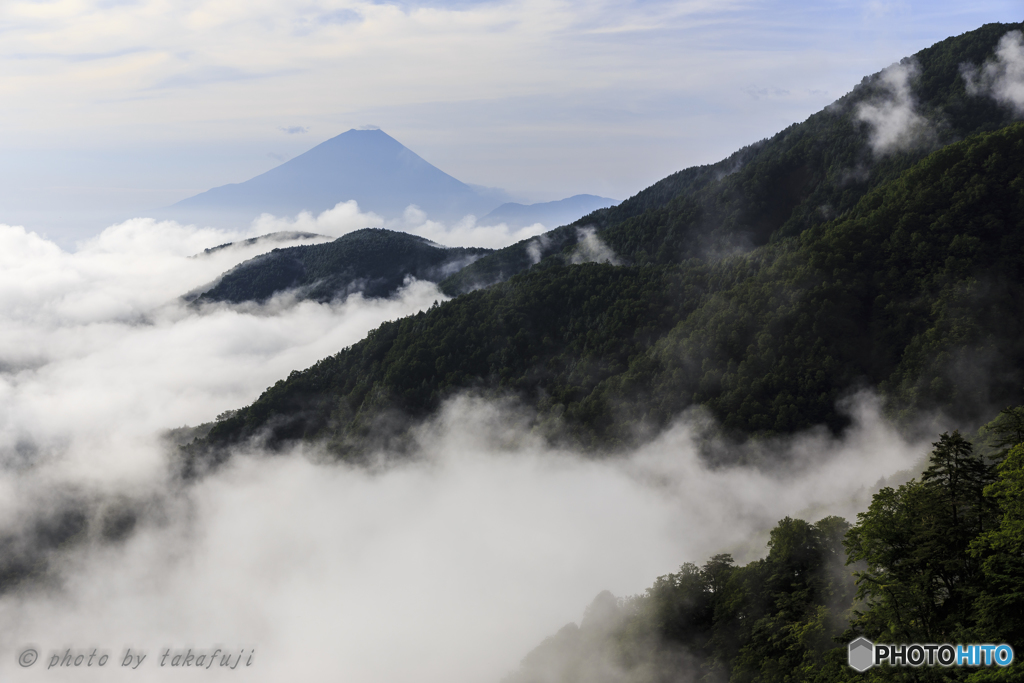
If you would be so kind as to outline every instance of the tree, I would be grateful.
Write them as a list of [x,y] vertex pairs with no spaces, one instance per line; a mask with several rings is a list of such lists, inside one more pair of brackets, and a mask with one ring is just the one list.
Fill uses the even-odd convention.
[[980,535],[970,547],[973,558],[983,558],[982,567],[986,586],[978,599],[978,626],[983,636],[994,642],[1008,642],[1020,647],[1024,644],[1024,444],[1016,444],[998,467],[998,479],[984,490],[987,497],[997,504],[1002,515],[998,526]]
[[866,635],[890,642],[954,642],[974,620],[974,604],[981,587],[981,561],[969,551],[974,538],[995,525],[996,515],[992,501],[984,497],[985,486],[992,482],[992,469],[974,454],[971,444],[956,431],[944,434],[933,445],[930,464],[920,483],[914,480],[896,489],[886,487],[875,495],[868,511],[858,515],[858,523],[847,536],[848,563],[864,561],[868,568],[857,573],[858,597],[866,602],[867,608],[857,614],[853,627]]
[[988,438],[988,446],[996,451],[990,457],[997,461],[1003,460],[1013,446],[1024,442],[1024,406],[1011,406],[1002,410],[997,418],[986,425],[981,430]]

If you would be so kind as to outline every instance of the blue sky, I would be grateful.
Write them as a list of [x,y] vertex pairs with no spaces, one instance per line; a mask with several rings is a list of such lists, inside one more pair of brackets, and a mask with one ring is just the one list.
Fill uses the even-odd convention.
[[677,169],[714,160],[805,118],[850,90],[861,78],[939,40],[993,21],[1020,21],[1020,2],[752,2],[741,0],[662,2],[560,2],[555,0],[430,2],[163,0],[11,0],[0,7],[0,223],[23,224],[66,245],[118,221],[221,184],[243,181],[349,128],[376,125],[439,167],[466,182],[505,188],[525,200],[551,200],[582,192],[624,198]]

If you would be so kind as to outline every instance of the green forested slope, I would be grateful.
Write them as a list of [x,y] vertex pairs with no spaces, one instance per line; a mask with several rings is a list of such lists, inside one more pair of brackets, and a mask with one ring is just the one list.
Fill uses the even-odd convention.
[[904,61],[919,70],[910,82],[916,112],[929,122],[922,134],[886,154],[876,156],[869,143],[870,126],[857,118],[859,105],[894,99],[879,73],[866,78],[854,90],[824,110],[770,138],[739,151],[717,164],[686,169],[666,178],[613,208],[603,209],[547,234],[544,239],[524,240],[480,260],[444,281],[441,289],[453,295],[503,280],[535,264],[537,254],[554,256],[577,242],[576,227],[595,226],[607,244],[629,263],[675,263],[684,258],[713,256],[768,243],[769,239],[792,236],[852,209],[866,192],[893,179],[935,149],[977,133],[996,129],[1012,121],[1012,111],[986,97],[967,94],[960,65],[984,63],[1005,32],[1022,29],[1023,24],[989,24],[969,33],[946,39]]
[[787,433],[821,423],[840,430],[844,423],[835,400],[863,385],[880,388],[894,412],[939,408],[961,419],[979,418],[995,403],[1005,404],[1019,399],[1024,348],[1024,123],[942,148],[890,183],[874,189],[844,216],[746,253],[709,262],[694,258],[674,265],[615,266],[604,264],[565,265],[554,259],[494,287],[464,295],[410,318],[386,324],[354,346],[274,385],[251,406],[215,426],[206,441],[191,447],[194,454],[261,434],[274,443],[300,438],[326,439],[342,455],[358,450],[375,422],[397,414],[416,417],[428,414],[447,396],[464,389],[513,393],[538,410],[540,424],[559,426],[580,443],[609,446],[629,442],[638,424],[660,427],[690,405],[706,405],[727,430],[740,434]]
[[436,306],[418,315],[382,325],[357,344],[275,384],[255,403],[215,426],[205,444],[218,445],[236,441],[265,430],[271,444],[298,438],[327,439],[340,455],[359,450],[376,423],[402,417],[425,417],[453,392],[463,389],[510,391],[534,398],[548,414],[556,415],[567,403],[574,405],[603,379],[625,370],[630,360],[680,320],[683,303],[698,301],[703,271],[624,268],[588,264],[538,269],[490,289],[478,291]]
[[[604,592],[588,609],[580,625],[570,624],[529,653],[503,683],[650,683],[676,681],[775,683],[890,681],[1017,681],[1024,675],[1019,657],[1024,641],[1024,509],[1024,443],[1002,451],[995,461],[980,457],[969,441],[956,432],[939,437],[923,477],[898,487],[883,487],[853,527],[841,518],[828,517],[814,524],[786,517],[771,531],[768,557],[737,567],[729,555],[715,555],[702,566],[684,564],[677,573],[659,577],[644,594],[620,600]],[[861,674],[847,666],[847,644],[861,635],[876,643],[1011,644],[1018,654],[1012,667],[874,667]],[[1024,413],[1017,408],[1005,411],[1019,420]]]
[[401,286],[407,276],[437,282],[491,250],[480,248],[444,248],[419,237],[389,230],[368,228],[349,233],[327,244],[306,245],[274,250],[245,262],[224,274],[216,284],[191,300],[197,303],[263,301],[280,292],[298,288],[301,297],[321,301],[329,301],[358,291],[369,297],[387,297]]
[[1020,387],[1024,365],[1022,283],[1024,260],[1024,126],[1017,124],[998,132],[981,135],[938,151],[896,180],[871,192],[846,217],[811,228],[799,236],[717,264],[714,290],[698,309],[622,375],[598,390],[592,400],[643,392],[650,400],[636,405],[662,421],[692,402],[708,405],[727,427],[743,432],[784,432],[818,423],[837,424],[833,403],[844,391],[859,384],[878,387],[902,410],[942,408],[964,418],[980,418],[987,407],[1012,400]]

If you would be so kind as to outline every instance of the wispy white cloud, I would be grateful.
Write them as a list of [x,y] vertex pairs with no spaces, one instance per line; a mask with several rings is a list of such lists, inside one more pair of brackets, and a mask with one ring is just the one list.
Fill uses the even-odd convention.
[[[107,58],[70,67],[20,61],[0,75],[0,86],[7,95],[45,99],[47,91],[59,86],[67,103],[79,106],[149,88],[199,88],[234,109],[248,105],[209,92],[208,87],[245,79],[278,77],[281,82],[268,87],[282,94],[312,84],[330,82],[331,88],[320,88],[327,101],[360,99],[377,105],[427,99],[465,100],[545,91],[557,84],[594,82],[595,59],[603,64],[602,80],[632,70],[615,55],[577,54],[559,47],[566,38],[605,28],[638,32],[659,30],[710,10],[706,3],[655,3],[656,12],[641,5],[629,9],[602,4],[579,5],[551,0],[487,3],[466,7],[420,6],[403,9],[391,3],[321,1],[298,4],[267,1],[234,6],[213,0],[201,0],[183,5],[152,0],[115,5],[92,1],[41,4],[16,0],[0,7],[0,19],[6,26],[0,60],[14,56],[103,55]],[[727,12],[733,2],[715,7],[717,13]],[[273,106],[273,98],[263,97],[263,106]]]
[[381,217],[371,212],[363,213],[355,200],[349,200],[315,216],[309,212],[303,212],[294,217],[277,217],[266,213],[253,222],[249,232],[263,234],[279,231],[306,231],[336,237],[367,227],[381,227],[420,236],[445,246],[499,248],[540,234],[550,229],[539,223],[516,229],[510,228],[507,224],[479,225],[475,216],[469,215],[453,223],[431,220],[424,211],[415,206],[409,206],[400,218],[386,221]]
[[293,231],[312,232],[337,238],[352,231],[370,227],[384,227],[385,219],[372,212],[361,212],[355,199],[344,202],[340,202],[334,207],[315,215],[307,211],[302,212],[294,217],[278,217],[271,214],[263,214],[252,222],[250,232],[256,234],[264,234],[281,231]]
[[870,143],[875,154],[881,156],[897,151],[909,149],[929,142],[934,134],[933,128],[926,118],[917,112],[911,84],[919,72],[919,66],[913,61],[891,65],[881,72],[879,83],[884,91],[883,95],[857,105],[857,119],[870,125]]
[[595,228],[589,226],[576,229],[578,242],[570,258],[571,262],[575,264],[586,263],[609,263],[615,265],[619,265],[621,261],[610,247],[609,247],[597,236]]
[[1010,31],[1002,37],[995,52],[995,59],[980,67],[967,64],[961,66],[961,71],[968,93],[972,95],[987,95],[1012,108],[1018,116],[1024,116],[1024,37],[1020,31]]
[[507,224],[479,225],[475,216],[470,215],[452,224],[430,220],[427,215],[416,207],[408,207],[401,219],[388,223],[386,227],[414,234],[447,246],[501,248],[522,240],[547,232],[549,228],[540,223],[534,224],[520,228],[510,228]]

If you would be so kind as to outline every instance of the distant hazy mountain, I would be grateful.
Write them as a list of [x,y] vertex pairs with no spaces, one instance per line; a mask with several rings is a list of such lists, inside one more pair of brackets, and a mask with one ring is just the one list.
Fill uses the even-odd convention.
[[512,202],[503,204],[492,211],[477,222],[482,225],[488,225],[504,223],[514,228],[523,227],[539,223],[549,227],[561,226],[572,222],[596,210],[616,205],[618,200],[587,194],[580,194],[562,200],[526,205]]
[[186,300],[198,303],[264,301],[284,290],[296,289],[300,298],[324,302],[344,298],[353,293],[359,292],[368,297],[387,297],[402,286],[408,276],[421,280],[437,282],[492,250],[481,248],[446,248],[419,237],[389,230],[370,228],[349,233],[329,243],[280,248],[246,261],[224,274],[218,281],[184,296]]
[[349,130],[263,174],[241,183],[222,186],[178,202],[166,210],[168,217],[184,220],[215,221],[246,224],[264,211],[280,216],[294,215],[303,210],[318,213],[334,207],[337,203],[355,199],[362,210],[375,212],[385,218],[399,217],[408,205],[415,204],[432,218],[453,220],[469,214],[483,215],[503,201],[502,195],[493,190],[479,191],[436,168],[381,130]]

